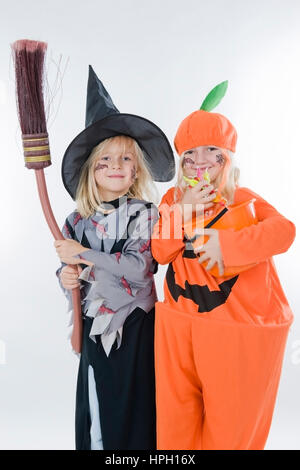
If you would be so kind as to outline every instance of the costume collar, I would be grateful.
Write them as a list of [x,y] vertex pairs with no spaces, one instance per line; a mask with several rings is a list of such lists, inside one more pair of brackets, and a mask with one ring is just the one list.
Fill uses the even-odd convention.
[[128,198],[127,194],[124,195],[119,197],[113,200],[109,201],[102,201],[100,206],[98,209],[97,213],[102,213],[100,214],[106,215],[110,213],[115,209],[119,208],[122,204],[126,203],[131,198]]

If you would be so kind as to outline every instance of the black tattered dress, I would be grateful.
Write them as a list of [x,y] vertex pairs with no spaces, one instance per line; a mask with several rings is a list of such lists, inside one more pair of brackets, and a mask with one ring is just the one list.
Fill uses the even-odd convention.
[[[92,268],[82,264],[83,271],[80,276],[83,317],[83,343],[78,372],[76,396],[75,430],[76,438],[76,450],[102,449],[107,450],[152,450],[156,448],[155,382],[154,369],[154,305],[157,299],[153,277],[157,267],[150,250],[150,238],[153,225],[157,219],[157,210],[152,204],[125,197],[106,203],[115,206],[114,216],[97,213],[87,219],[82,219],[77,212],[73,212],[66,220],[63,231],[65,237],[74,239],[90,249],[79,256],[95,263]],[[116,224],[121,231],[125,228],[126,236],[111,238],[112,226]],[[61,287],[70,301],[70,293]],[[138,229],[134,234],[133,227]],[[56,271],[57,276],[61,268]]]

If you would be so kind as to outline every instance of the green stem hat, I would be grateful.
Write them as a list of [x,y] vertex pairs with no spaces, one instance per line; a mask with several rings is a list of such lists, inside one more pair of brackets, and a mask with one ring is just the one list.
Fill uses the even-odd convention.
[[175,148],[180,156],[185,151],[199,146],[212,145],[235,152],[237,138],[237,134],[235,128],[227,118],[221,114],[209,112],[217,106],[225,94],[228,86],[228,81],[224,81],[218,85],[207,95],[200,108],[189,115],[181,122],[177,131],[174,141]]

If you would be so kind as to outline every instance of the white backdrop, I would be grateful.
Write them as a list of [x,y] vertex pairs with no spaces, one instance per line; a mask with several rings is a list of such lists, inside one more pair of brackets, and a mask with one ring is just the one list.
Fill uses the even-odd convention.
[[[34,173],[24,168],[14,91],[14,72],[10,54],[10,43],[18,39],[27,38],[48,42],[49,78],[54,86],[55,65],[61,54],[67,67],[61,86],[53,105],[49,128],[53,164],[45,172],[53,210],[60,226],[75,206],[61,182],[60,167],[63,154],[70,141],[84,128],[85,98],[89,62],[104,83],[120,111],[142,115],[158,124],[173,142],[177,126],[186,115],[198,108],[208,91],[219,82],[229,79],[229,89],[217,111],[226,115],[236,126],[238,133],[237,157],[242,174],[241,183],[257,192],[299,226],[299,102],[300,1],[296,0],[209,0],[152,0],[100,1],[86,0],[82,2],[52,0],[0,1],[1,10],[0,27],[0,122],[2,163],[1,194],[1,251],[0,386],[0,449],[74,449],[74,405],[78,359],[71,352],[67,337],[66,301],[58,286],[54,273],[59,264],[52,238],[42,214],[38,199]],[[300,353],[299,238],[288,252],[275,258],[281,281],[295,315],[288,341],[279,392],[267,449],[300,449]],[[158,292],[161,300],[164,268],[156,276]],[[169,183],[159,185],[160,196],[170,187]]]

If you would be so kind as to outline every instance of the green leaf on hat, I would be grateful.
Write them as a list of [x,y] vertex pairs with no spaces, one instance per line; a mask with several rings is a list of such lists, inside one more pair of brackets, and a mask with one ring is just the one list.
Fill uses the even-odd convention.
[[224,96],[226,92],[228,85],[228,80],[225,81],[219,84],[211,90],[204,100],[199,110],[210,111],[216,107],[220,102]]

